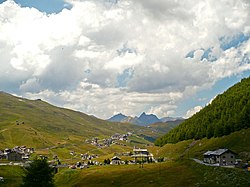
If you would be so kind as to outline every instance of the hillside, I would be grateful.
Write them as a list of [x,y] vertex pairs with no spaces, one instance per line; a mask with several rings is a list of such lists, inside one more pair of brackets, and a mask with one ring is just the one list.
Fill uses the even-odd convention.
[[160,133],[164,133],[164,134],[168,132],[183,122],[184,122],[184,119],[181,119],[174,121],[160,122],[152,124],[147,127],[149,127],[159,132]]
[[[226,147],[238,153],[239,157],[245,161],[250,159],[250,127],[230,134],[226,136],[213,138],[209,139],[205,138],[196,141],[192,140],[187,140],[173,144],[167,144],[160,148],[154,147],[155,151],[153,151],[156,158],[159,157],[164,157],[167,162],[152,164],[145,164],[143,168],[141,168],[137,165],[121,165],[115,166],[111,165],[101,166],[91,166],[90,168],[81,170],[79,169],[74,170],[66,168],[59,170],[55,177],[55,186],[127,186],[219,186],[249,186],[250,182],[250,175],[242,169],[236,168],[212,167],[199,164],[188,158],[202,158],[202,154],[208,150],[214,150],[222,147]],[[0,175],[6,179],[6,185],[2,186],[20,186],[21,182],[21,177],[23,173],[22,169],[16,166],[1,166]]]
[[[0,92],[0,149],[9,148],[16,146],[26,145],[26,146],[41,150],[41,153],[53,155],[55,151],[56,154],[63,155],[71,150],[82,152],[96,149],[95,146],[83,144],[86,139],[90,139],[97,136],[99,139],[108,137],[116,133],[123,133],[132,132],[140,134],[143,133],[149,136],[157,137],[157,133],[152,132],[146,128],[135,125],[123,123],[115,123],[109,122],[78,112],[67,109],[55,107],[39,99],[37,100],[30,100],[13,96],[4,92]],[[142,138],[135,141],[149,143]],[[109,155],[113,151],[107,151]],[[100,153],[104,153],[104,151],[99,151]]]
[[161,156],[167,158],[165,159],[176,160],[186,158],[198,158],[203,159],[203,154],[209,150],[214,150],[222,148],[227,148],[233,151],[238,154],[237,157],[244,160],[245,161],[250,160],[250,128],[246,129],[241,130],[222,137],[213,137],[209,139],[205,138],[204,138],[200,140],[185,140],[174,144],[170,143],[166,144],[160,148],[158,152]]
[[226,91],[222,94],[217,96],[212,103],[208,105],[199,112],[172,130],[164,136],[158,139],[154,144],[162,146],[167,143],[175,143],[183,140],[194,139],[200,139],[205,137],[209,138],[214,137],[220,137],[242,129],[250,127],[250,77],[245,79],[244,79],[239,83],[233,86]]

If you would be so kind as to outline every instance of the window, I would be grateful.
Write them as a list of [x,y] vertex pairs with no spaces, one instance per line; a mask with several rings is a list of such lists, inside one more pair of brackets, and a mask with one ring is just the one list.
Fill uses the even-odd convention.
[[223,158],[226,158],[224,155]]
[[234,158],[233,154],[231,157],[232,158]]

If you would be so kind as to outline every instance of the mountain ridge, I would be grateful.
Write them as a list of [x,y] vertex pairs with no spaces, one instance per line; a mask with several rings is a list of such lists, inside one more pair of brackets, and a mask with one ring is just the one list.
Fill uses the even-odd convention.
[[146,126],[151,125],[157,123],[161,123],[161,122],[165,123],[168,122],[172,122],[180,120],[184,120],[184,118],[180,117],[164,117],[159,119],[155,114],[147,114],[144,112],[143,111],[139,117],[135,116],[136,117],[127,116],[121,113],[119,113],[113,116],[106,120],[109,121],[115,122],[130,123],[135,124],[141,126]]

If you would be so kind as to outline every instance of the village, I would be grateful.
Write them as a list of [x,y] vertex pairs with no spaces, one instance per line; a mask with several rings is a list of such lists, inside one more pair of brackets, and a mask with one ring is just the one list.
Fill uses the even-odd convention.
[[[61,162],[57,155],[54,155],[52,160],[49,161],[51,166],[64,167],[68,167],[72,169],[81,168],[87,168],[91,165],[95,165],[99,166],[109,164],[114,165],[131,164],[135,164],[152,163],[164,161],[164,158],[159,158],[155,159],[153,154],[149,152],[146,148],[139,148],[135,146],[131,152],[119,153],[114,153],[113,158],[104,159],[103,162],[96,161],[95,159],[99,157],[98,155],[94,154],[87,153],[79,155],[79,161],[74,164],[61,164]],[[235,167],[244,168],[248,167],[247,163],[242,163],[242,159],[236,159],[238,154],[228,149],[224,148],[225,149],[220,149],[212,151],[206,151],[203,155],[203,160],[193,159],[195,161],[201,164],[212,166]],[[5,161],[9,161],[11,165],[15,162],[23,163],[30,162],[30,156],[35,152],[34,148],[28,148],[24,145],[22,146],[15,146],[13,149],[7,148],[3,150],[0,150],[0,160]],[[120,140],[127,141],[128,135],[119,135],[118,133],[114,135],[109,139],[104,139],[103,143],[98,143],[98,138],[93,138],[91,142],[87,140],[87,142],[102,148],[106,146],[110,146],[114,140]],[[120,156],[125,156],[130,159],[125,160],[121,160]],[[69,154],[76,157],[76,153],[73,150]],[[46,157],[43,155],[39,155],[39,157]],[[3,162],[0,163],[3,164]]]
[[117,142],[117,140],[128,142],[129,142],[129,136],[133,135],[132,134],[131,132],[127,132],[126,134],[121,134],[117,133],[113,135],[108,138],[101,140],[98,139],[100,138],[95,137],[90,140],[90,139],[85,140],[85,143],[91,144],[99,148],[109,147],[112,144],[116,144],[126,146],[125,144],[120,144],[122,143]]
[[[79,169],[87,168],[93,165],[97,166],[108,165],[108,164],[113,165],[136,164],[140,164],[141,167],[144,164],[161,162],[167,160],[167,158],[154,158],[154,155],[148,151],[148,149],[144,147],[142,148],[135,146],[132,150],[128,152],[113,153],[113,156],[109,158],[106,158],[101,161],[98,159],[100,155],[94,154],[87,152],[78,154],[73,151],[68,152],[71,156],[79,160],[75,163],[70,162],[62,164],[62,160],[55,154],[52,159],[48,160],[51,166],[57,168],[67,167],[73,169],[81,168]],[[208,151],[204,152],[203,156],[203,160],[193,159],[196,162],[204,165],[213,166],[233,167],[246,168],[250,169],[247,163],[242,163],[242,159],[237,159],[237,153],[225,148],[212,151]],[[24,145],[21,146],[16,146],[11,149],[6,147],[4,150],[0,150],[0,165],[4,165],[8,164],[11,165],[15,164],[16,165],[27,166],[31,159],[30,158],[33,153],[35,153],[35,148],[29,148]],[[120,142],[130,142],[129,138],[133,133],[129,132],[125,134],[114,133],[115,134],[107,138],[101,140],[95,136],[91,139],[86,139],[85,142],[86,144],[90,144],[94,146],[98,149],[103,149],[109,147],[113,145],[126,146],[126,144]],[[47,158],[47,156],[43,155],[35,155],[43,158]],[[121,157],[125,158],[127,159],[122,160]],[[9,163],[5,162],[9,160]]]

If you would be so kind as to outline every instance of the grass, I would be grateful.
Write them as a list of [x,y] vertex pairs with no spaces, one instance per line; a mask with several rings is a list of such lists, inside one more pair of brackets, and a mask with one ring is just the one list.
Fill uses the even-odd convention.
[[[250,173],[247,173],[243,170],[235,168],[229,168],[205,166],[184,158],[183,160],[172,161],[154,164],[144,164],[144,168],[140,168],[139,165],[123,165],[115,166],[111,165],[101,166],[92,166],[86,169],[76,169],[60,168],[58,173],[54,177],[56,187],[85,186],[90,187],[101,186],[99,187],[114,186],[147,186],[151,187],[166,186],[186,186],[184,187],[193,186],[203,187],[210,186],[218,186],[236,187],[234,186],[246,187],[250,185]],[[2,186],[14,186],[12,187],[21,186],[23,171],[21,167],[17,166],[0,166],[0,176],[4,176],[5,182],[0,184]]]
[[202,159],[205,152],[209,150],[213,150],[221,148],[227,148],[233,151],[238,154],[238,157],[246,161],[250,159],[250,128],[246,129],[244,129],[240,131],[238,131],[226,136],[208,139],[206,138],[199,140],[188,140],[179,142],[175,144],[167,144],[160,148],[157,154],[168,159],[178,159],[183,157],[184,158],[198,158]]
[[144,168],[139,168],[139,165],[105,166],[98,167],[96,166],[82,170],[62,169],[55,177],[55,183],[57,187],[78,186],[86,186],[90,187],[99,186],[144,186],[205,186],[250,186],[250,173],[247,173],[243,170],[232,168],[212,167],[199,164],[191,160],[179,160],[172,162],[167,162],[155,164],[144,164]]
[[23,169],[21,167],[17,166],[0,166],[0,176],[5,178],[3,183],[0,183],[0,186],[16,187],[20,186],[20,185],[22,182]]
[[[143,168],[139,168],[139,165],[131,165],[113,166],[111,165],[99,167],[94,167],[83,170],[73,170],[66,169],[57,174],[55,178],[56,186],[185,186],[192,186],[195,180],[192,175],[192,171],[184,165],[176,165],[175,163],[169,162],[170,163],[152,164],[145,164]],[[178,180],[176,180],[176,176],[181,178]]]
[[224,186],[229,186],[236,187],[234,186],[246,187],[250,185],[250,174],[245,171],[241,169],[235,168],[231,168],[215,167],[198,164],[190,161],[185,163],[188,167],[192,168],[195,173],[195,174],[199,179],[197,183],[194,185],[199,186],[208,186],[206,187],[213,186],[219,186],[217,187]]

